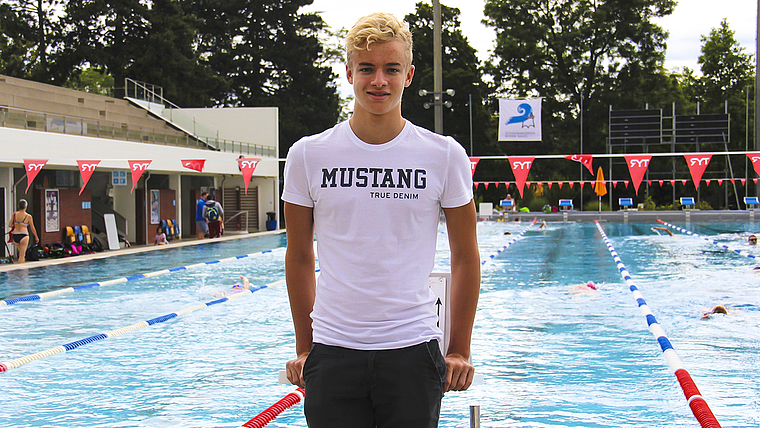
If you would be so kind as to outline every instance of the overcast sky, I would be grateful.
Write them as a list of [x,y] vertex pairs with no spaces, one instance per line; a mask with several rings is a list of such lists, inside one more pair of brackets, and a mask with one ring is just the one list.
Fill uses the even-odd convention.
[[[757,2],[753,0],[722,0],[718,1],[698,0],[680,0],[673,14],[663,19],[657,20],[659,24],[669,32],[666,66],[669,69],[686,66],[698,72],[697,60],[700,53],[701,37],[709,35],[711,29],[719,27],[722,18],[727,18],[730,27],[735,33],[736,40],[751,54],[755,54],[755,43],[757,16]],[[405,15],[414,12],[416,0],[385,0],[381,2],[348,2],[344,0],[314,0],[314,4],[302,10],[309,11],[320,11],[327,24],[336,29],[343,27],[348,28],[360,17],[369,13],[380,11],[392,13],[402,19]],[[458,7],[461,11],[460,18],[463,32],[472,46],[478,50],[480,59],[486,59],[493,47],[494,31],[482,24],[484,0],[443,0],[442,4],[451,7]],[[433,0],[427,0],[431,5]]]

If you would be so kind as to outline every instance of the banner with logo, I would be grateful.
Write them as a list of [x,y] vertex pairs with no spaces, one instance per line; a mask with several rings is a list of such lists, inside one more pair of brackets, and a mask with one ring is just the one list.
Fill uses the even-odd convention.
[[83,180],[83,184],[79,192],[79,196],[82,193],[100,161],[98,160],[76,160]]
[[541,108],[542,98],[520,100],[499,99],[499,114],[498,141],[542,141],[541,128]]
[[628,166],[632,181],[634,185],[635,193],[638,194],[639,187],[650,162],[652,156],[648,155],[642,155],[638,156],[625,156],[626,162]]
[[760,174],[760,152],[750,152],[746,153],[752,163],[753,166],[755,171],[759,176]]
[[508,159],[511,167],[514,174],[517,187],[519,191],[521,197],[523,197],[524,188],[532,163],[535,158],[533,157],[509,157]]
[[238,158],[237,160],[241,171],[243,175],[245,186],[245,194],[247,195],[248,186],[257,165],[261,160],[256,158]]
[[47,162],[47,160],[26,160],[25,158],[24,162],[27,180],[27,185],[25,193],[27,193],[30,186],[34,179],[45,165]]
[[205,159],[190,159],[188,160],[181,160],[182,166],[186,168],[200,172],[203,172],[203,170],[205,163]]
[[694,154],[690,155],[684,155],[688,166],[696,189],[699,187],[702,176],[706,169],[709,164],[712,155],[700,154]]
[[133,160],[129,160],[128,163],[129,163],[132,179],[133,186],[130,192],[131,194],[135,188],[137,183],[144,172],[145,172],[152,161],[150,160],[143,160],[137,161]]

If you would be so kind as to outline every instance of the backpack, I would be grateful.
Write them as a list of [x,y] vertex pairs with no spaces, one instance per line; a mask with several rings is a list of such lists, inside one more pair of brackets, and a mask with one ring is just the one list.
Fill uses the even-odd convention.
[[208,206],[206,212],[206,218],[208,222],[214,222],[219,221],[220,215],[219,217],[219,212],[216,206]]
[[34,244],[27,249],[26,254],[26,260],[31,261],[38,261],[45,256],[44,251],[39,244]]

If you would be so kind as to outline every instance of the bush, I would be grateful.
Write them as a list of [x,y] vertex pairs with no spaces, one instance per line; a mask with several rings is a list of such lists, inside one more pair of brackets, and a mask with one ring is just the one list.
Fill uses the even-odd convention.
[[[598,200],[594,200],[589,202],[584,206],[584,211],[594,211],[598,212],[599,210],[600,204]],[[601,211],[611,211],[611,210],[608,204],[602,201],[601,206]]]
[[531,212],[540,212],[542,211],[544,206],[548,204],[548,200],[542,197],[536,197],[529,201],[531,202],[527,205]]

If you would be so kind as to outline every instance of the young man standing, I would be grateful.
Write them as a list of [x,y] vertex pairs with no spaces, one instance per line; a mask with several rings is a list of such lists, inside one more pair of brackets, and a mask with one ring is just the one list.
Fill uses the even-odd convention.
[[[441,400],[445,391],[468,389],[475,370],[469,363],[470,341],[479,292],[480,266],[476,233],[476,218],[469,161],[463,147],[451,138],[438,135],[407,122],[401,115],[401,96],[413,77],[411,34],[407,25],[391,15],[378,13],[361,18],[347,34],[347,79],[354,86],[355,104],[352,118],[320,134],[302,139],[290,149],[285,170],[284,209],[287,232],[286,278],[295,330],[297,358],[286,364],[289,381],[306,388],[305,413],[310,428],[437,427]],[[437,343],[442,340],[428,278],[434,266],[438,221],[441,207],[445,212],[451,250],[451,340],[444,360]],[[316,280],[313,240],[316,231],[321,275]]]

